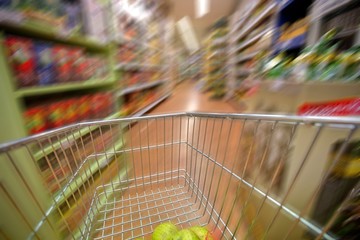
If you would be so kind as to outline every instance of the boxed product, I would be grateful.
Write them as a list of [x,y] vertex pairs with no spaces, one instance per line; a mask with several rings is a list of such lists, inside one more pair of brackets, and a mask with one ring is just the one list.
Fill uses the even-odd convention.
[[82,96],[78,101],[78,109],[77,113],[79,118],[79,121],[84,120],[86,120],[90,118],[91,114],[91,110],[90,97],[88,96]]
[[72,74],[73,59],[71,57],[71,53],[70,55],[71,50],[67,47],[62,45],[58,45],[53,47],[53,55],[55,66],[57,78],[58,83],[59,82],[68,82],[71,80]]
[[13,73],[17,81],[17,86],[22,87],[36,85],[37,83],[37,78],[35,70],[36,63],[35,58],[34,52],[34,48],[32,40],[15,36],[6,36],[5,40],[5,44],[7,48],[9,58],[13,71]]
[[47,128],[47,113],[44,107],[40,106],[41,107],[33,107],[25,111],[24,115],[26,127],[27,128],[29,133],[32,134],[36,134],[45,131]]
[[49,109],[49,113],[48,118],[49,124],[51,128],[57,128],[62,126],[65,125],[65,120],[64,116],[66,111],[66,106],[60,101],[61,102],[57,102],[50,104]]
[[55,64],[52,53],[52,45],[48,43],[42,42],[36,42],[34,47],[36,59],[36,70],[38,77],[38,81],[40,85],[46,85],[54,83],[56,78],[56,71]]
[[76,98],[71,98],[67,100],[63,100],[62,103],[64,104],[65,108],[65,114],[63,117],[65,120],[65,124],[71,124],[77,122],[78,118],[77,112],[78,108],[78,99]]
[[72,74],[71,81],[80,81],[87,80],[89,77],[90,76],[86,75],[87,66],[88,68],[87,63],[85,55],[83,49],[79,48],[72,48],[70,51],[70,60],[72,63],[72,68],[71,70]]
[[91,79],[92,78],[96,78],[97,68],[97,59],[95,57],[91,57],[87,56],[85,59],[85,63],[86,69],[84,71],[84,76],[85,80]]

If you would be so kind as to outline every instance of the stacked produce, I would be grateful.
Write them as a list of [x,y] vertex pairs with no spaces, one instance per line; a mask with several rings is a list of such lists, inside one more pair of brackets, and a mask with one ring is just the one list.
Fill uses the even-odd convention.
[[16,81],[16,85],[19,87],[42,85],[48,85],[58,83],[74,82],[83,81],[96,78],[100,80],[105,79],[108,74],[108,67],[104,57],[93,55],[88,55],[83,48],[58,44],[54,44],[43,41],[36,41],[32,39],[10,35],[5,37],[5,44],[7,48],[7,52],[9,59]]
[[212,240],[216,239],[205,227],[195,226],[185,229],[179,230],[175,225],[170,222],[165,222],[167,223],[163,223],[156,227],[152,235],[152,240]]

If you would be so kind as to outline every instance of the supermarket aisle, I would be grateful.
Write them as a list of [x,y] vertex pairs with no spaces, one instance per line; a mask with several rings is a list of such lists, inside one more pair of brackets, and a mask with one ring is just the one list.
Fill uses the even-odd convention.
[[175,88],[173,94],[165,101],[152,111],[148,114],[155,114],[168,113],[189,111],[210,112],[237,112],[229,103],[221,100],[214,100],[210,99],[209,95],[205,93],[202,93],[197,89],[196,82],[189,81],[185,81],[179,85]]

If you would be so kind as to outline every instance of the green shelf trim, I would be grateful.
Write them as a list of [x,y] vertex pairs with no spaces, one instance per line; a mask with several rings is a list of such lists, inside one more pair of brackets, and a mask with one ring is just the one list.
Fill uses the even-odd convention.
[[[118,150],[124,146],[124,142],[121,138],[119,141],[115,143],[115,146],[111,146],[107,151],[111,151],[112,152],[108,153],[102,157],[98,158],[96,162],[96,159],[93,164],[91,164],[90,168],[86,169],[85,172],[78,176],[73,179],[70,184],[66,186],[55,195],[57,196],[54,197],[57,208],[58,207],[76,191],[77,191],[79,187],[83,185],[84,183],[90,179],[93,174],[99,170],[100,170],[108,164],[110,163],[108,160],[117,154],[114,152]],[[98,157],[94,157],[95,159]]]
[[[66,138],[64,138],[54,144],[50,145],[46,147],[42,150],[40,150],[34,154],[34,159],[38,161],[39,160],[43,157],[49,154],[55,150],[60,148],[62,144],[68,144],[68,139]],[[98,128],[99,128],[100,124],[99,126],[87,127],[85,127],[79,131],[75,132],[72,136],[71,140],[75,140],[88,133]],[[104,120],[108,120],[117,118],[121,116],[119,112],[117,112],[105,118]]]
[[95,88],[105,87],[116,82],[112,79],[103,80],[95,79],[91,79],[93,80],[89,80],[82,82],[78,82],[62,84],[58,84],[42,86],[38,86],[22,88],[14,92],[16,98],[26,97],[31,96],[36,96],[62,92],[88,89]]
[[59,31],[46,25],[36,22],[25,20],[17,22],[5,21],[0,22],[0,29],[5,31],[9,33],[16,34],[29,37],[58,42],[64,44],[81,46],[90,50],[102,51],[106,51],[109,47],[94,40],[88,38],[84,36],[74,35],[67,35],[63,34]]

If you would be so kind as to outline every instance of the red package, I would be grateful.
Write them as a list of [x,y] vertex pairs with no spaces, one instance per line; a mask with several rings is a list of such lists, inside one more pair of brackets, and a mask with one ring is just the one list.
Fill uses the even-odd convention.
[[89,119],[91,114],[91,110],[90,97],[88,96],[84,96],[80,98],[78,102],[78,111],[79,121],[85,120]]
[[57,103],[52,103],[49,108],[49,111],[50,113],[48,117],[51,128],[57,128],[65,125],[66,124],[65,117],[66,107],[63,102],[55,102]]
[[73,66],[72,69],[72,76],[71,80],[74,81],[81,81],[86,80],[90,77],[86,76],[87,67],[86,57],[83,50],[80,48],[74,48],[70,50],[71,61]]
[[348,99],[342,99],[333,101],[318,103],[306,103],[300,106],[298,110],[298,115],[305,115],[328,116],[351,116],[360,115],[360,98],[350,98]]
[[32,40],[24,38],[12,36],[7,36],[5,40],[5,44],[8,50],[8,54],[13,71],[15,77],[17,81],[17,86],[20,87],[36,85],[38,83],[36,73],[36,63],[33,44]]
[[65,114],[65,118],[66,124],[70,124],[75,123],[78,121],[78,117],[77,113],[78,105],[77,99],[69,99],[64,101],[63,100],[66,109]]
[[102,115],[103,98],[102,94],[96,94],[91,97],[91,110],[92,118],[94,118],[96,119],[101,117]]
[[68,82],[71,80],[72,74],[73,59],[71,57],[71,50],[65,46],[59,45],[58,45],[53,48],[53,58],[55,62],[55,66],[57,75],[57,81],[60,82]]
[[42,107],[33,107],[27,110],[24,114],[26,126],[30,134],[36,134],[45,131],[47,128],[47,119],[46,112],[45,108],[41,106]]

